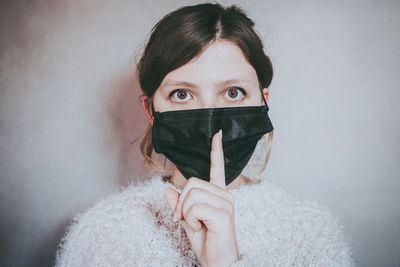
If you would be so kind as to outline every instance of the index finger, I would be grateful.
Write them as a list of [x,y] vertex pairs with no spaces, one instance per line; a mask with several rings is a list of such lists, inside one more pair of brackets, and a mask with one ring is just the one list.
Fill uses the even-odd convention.
[[217,185],[224,189],[226,188],[225,176],[224,163],[224,157],[222,145],[222,130],[221,130],[213,136],[210,157],[211,162],[210,163],[210,183]]

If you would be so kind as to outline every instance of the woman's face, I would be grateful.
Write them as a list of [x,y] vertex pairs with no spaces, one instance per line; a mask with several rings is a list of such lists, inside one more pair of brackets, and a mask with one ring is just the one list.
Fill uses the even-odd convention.
[[[255,106],[263,105],[262,94],[260,90],[256,72],[254,68],[249,64],[241,50],[237,45],[232,42],[225,40],[220,40],[213,43],[203,52],[198,56],[179,68],[167,74],[160,86],[156,91],[153,98],[154,110],[160,112],[176,110],[207,108],[231,107],[238,106]],[[268,89],[264,87],[263,94],[267,102],[269,97]]]

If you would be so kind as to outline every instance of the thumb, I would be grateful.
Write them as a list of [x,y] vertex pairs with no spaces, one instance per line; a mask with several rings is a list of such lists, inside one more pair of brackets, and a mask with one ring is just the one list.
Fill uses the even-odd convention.
[[179,197],[179,193],[177,191],[170,187],[168,187],[164,190],[164,194],[169,207],[172,210],[170,211],[174,211]]

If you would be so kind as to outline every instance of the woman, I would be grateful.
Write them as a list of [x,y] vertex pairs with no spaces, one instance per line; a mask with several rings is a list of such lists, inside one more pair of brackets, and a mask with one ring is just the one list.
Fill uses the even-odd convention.
[[[151,158],[153,149],[173,162],[173,173],[168,181],[156,175],[144,183],[129,187],[105,199],[89,210],[77,216],[68,231],[57,254],[56,266],[129,266],[133,265],[176,266],[228,266],[235,265],[252,266],[279,265],[322,266],[352,266],[349,248],[343,239],[341,227],[331,215],[327,209],[311,202],[295,198],[271,183],[244,174],[254,168],[252,164],[261,151],[263,161],[268,162],[273,128],[268,116],[269,86],[272,79],[272,64],[264,52],[262,42],[253,29],[254,23],[236,6],[224,8],[217,4],[202,4],[182,8],[170,13],[155,25],[138,65],[139,82],[144,93],[140,100],[149,120],[149,127],[140,147],[147,161],[155,170],[160,166]],[[262,142],[268,132],[268,149],[263,149]]]

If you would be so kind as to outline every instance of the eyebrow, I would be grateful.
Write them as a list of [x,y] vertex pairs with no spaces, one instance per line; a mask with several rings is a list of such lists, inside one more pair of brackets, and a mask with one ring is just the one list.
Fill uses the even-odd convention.
[[[185,81],[174,80],[170,79],[171,80],[167,80],[163,85],[164,86],[175,86],[190,87],[195,88],[199,87],[196,84]],[[220,87],[224,87],[231,84],[239,83],[243,83],[247,81],[248,80],[233,79],[230,79],[226,80],[217,82],[217,86]]]
[[224,87],[228,85],[233,84],[243,83],[247,81],[247,80],[234,79],[230,79],[228,80],[220,81],[216,84],[220,87]]
[[194,84],[189,82],[183,81],[175,80],[169,79],[171,80],[167,80],[164,84],[163,82],[162,86],[174,86],[191,87],[198,87]]

